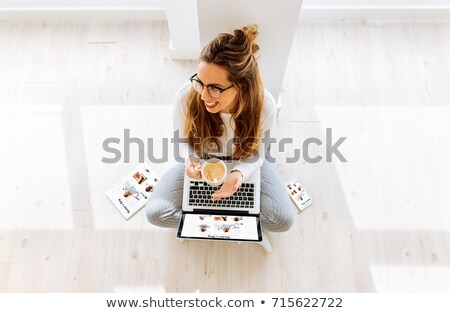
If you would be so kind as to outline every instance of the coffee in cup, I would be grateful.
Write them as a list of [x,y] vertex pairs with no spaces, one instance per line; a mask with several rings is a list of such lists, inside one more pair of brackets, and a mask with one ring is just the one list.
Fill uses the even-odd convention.
[[202,166],[201,171],[203,177],[207,183],[213,186],[218,186],[223,183],[224,179],[225,180],[227,169],[226,165],[222,160],[215,158],[211,159],[209,159],[204,162]]

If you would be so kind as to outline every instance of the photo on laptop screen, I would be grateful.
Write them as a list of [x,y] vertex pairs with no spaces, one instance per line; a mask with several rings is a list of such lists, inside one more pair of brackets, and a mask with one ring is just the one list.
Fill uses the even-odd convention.
[[242,241],[261,241],[261,231],[259,221],[259,217],[255,216],[213,215],[215,214],[184,213],[182,218],[178,232],[178,237],[181,238],[225,240]]

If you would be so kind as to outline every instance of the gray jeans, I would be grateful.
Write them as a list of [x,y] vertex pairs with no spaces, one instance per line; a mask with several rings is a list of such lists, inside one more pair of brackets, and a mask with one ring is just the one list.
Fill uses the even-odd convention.
[[[274,163],[269,163],[265,159],[261,169],[261,200],[260,217],[263,229],[268,231],[277,232],[287,231],[293,223],[295,207],[290,198],[285,186],[278,174]],[[185,164],[177,164],[168,170],[161,178],[157,184],[145,208],[146,215],[149,222],[157,226],[177,228],[182,214],[182,204]]]

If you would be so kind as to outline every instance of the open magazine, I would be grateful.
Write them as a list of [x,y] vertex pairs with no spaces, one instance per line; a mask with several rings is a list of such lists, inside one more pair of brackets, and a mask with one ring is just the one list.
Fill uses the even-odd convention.
[[303,187],[302,187],[297,179],[292,179],[286,186],[287,190],[289,193],[291,198],[299,210],[302,211],[306,209],[308,207],[313,203],[313,201]]
[[146,204],[151,193],[153,192],[154,188],[159,180],[159,176],[149,165],[144,163],[139,165],[110,189],[106,193],[107,196],[125,219],[128,219],[138,211]]

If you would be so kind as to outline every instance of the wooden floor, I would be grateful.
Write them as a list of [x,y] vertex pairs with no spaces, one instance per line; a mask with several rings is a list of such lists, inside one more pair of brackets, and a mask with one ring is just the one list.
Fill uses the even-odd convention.
[[[196,292],[349,292],[450,291],[450,166],[448,161],[450,136],[450,21],[305,21],[299,23],[285,78],[281,109],[278,119],[278,138],[294,138],[285,152],[277,152],[279,172],[284,179],[299,178],[314,200],[314,205],[297,216],[290,232],[272,235],[274,251],[268,254],[259,245],[177,241],[173,230],[162,229],[149,225],[142,211],[126,222],[105,197],[105,191],[138,162],[137,149],[132,148],[131,163],[104,164],[102,142],[109,137],[124,138],[123,131],[128,128],[134,137],[155,139],[155,156],[162,156],[162,138],[171,135],[171,102],[177,88],[195,72],[197,62],[171,60],[168,53],[169,37],[167,25],[162,22],[97,23],[53,22],[0,22],[0,292]],[[332,130],[332,144],[342,137],[347,137],[339,149],[348,162],[341,162],[334,156],[331,162],[326,162],[325,145],[310,148],[310,156],[321,155],[324,160],[313,164],[301,159],[294,163],[286,162],[307,138],[314,137],[326,142],[327,128]],[[173,162],[154,165],[161,176]]]

